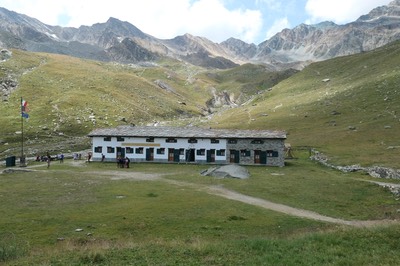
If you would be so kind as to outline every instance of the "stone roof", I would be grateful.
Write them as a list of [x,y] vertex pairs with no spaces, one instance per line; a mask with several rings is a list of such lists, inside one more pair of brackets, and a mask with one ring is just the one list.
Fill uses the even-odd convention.
[[262,130],[248,130],[226,129],[209,129],[194,127],[174,127],[152,126],[121,126],[114,128],[109,128],[95,129],[87,135],[90,137],[116,136],[127,137],[160,137],[183,138],[219,138],[224,139],[230,138],[245,139],[249,138],[272,139],[286,139],[286,132],[282,131]]

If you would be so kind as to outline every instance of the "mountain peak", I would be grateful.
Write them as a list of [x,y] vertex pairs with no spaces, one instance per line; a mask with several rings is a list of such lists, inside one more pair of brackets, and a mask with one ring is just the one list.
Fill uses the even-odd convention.
[[400,6],[400,0],[395,0],[391,2],[390,1],[389,6]]
[[132,37],[147,38],[148,36],[139,29],[133,25],[128,22],[119,20],[119,19],[112,17],[110,17],[107,21],[106,23],[103,23],[103,27],[104,25],[108,31],[110,31],[117,36],[122,37]]
[[301,68],[307,63],[371,50],[396,40],[400,38],[400,0],[394,0],[389,5],[377,7],[366,15],[360,17],[357,21],[340,26],[328,21],[313,25],[301,24],[292,29],[285,29],[258,45],[246,43],[238,39],[230,38],[218,44],[200,36],[195,36],[189,33],[167,40],[158,39],[143,32],[127,21],[122,21],[112,16],[105,22],[77,28],[68,27],[50,26],[30,17],[10,11],[0,7],[0,44],[6,48],[18,48],[30,51],[59,53],[81,57],[108,61],[113,60],[123,62],[135,62],[141,60],[149,60],[163,56],[181,59],[193,64],[214,67],[225,67],[233,65],[226,60],[240,64],[249,62],[264,64],[276,69],[293,68]]
[[400,0],[394,0],[387,5],[378,7],[369,12],[369,14],[364,15],[360,17],[357,21],[358,22],[371,22],[384,18],[389,18],[393,19],[394,18],[399,19],[400,15]]
[[124,24],[124,22],[116,18],[112,17],[110,17],[106,22],[105,24],[112,25],[119,25]]

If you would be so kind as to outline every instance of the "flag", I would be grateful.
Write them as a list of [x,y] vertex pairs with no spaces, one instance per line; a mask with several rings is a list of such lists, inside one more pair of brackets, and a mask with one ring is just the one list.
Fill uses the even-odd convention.
[[27,101],[23,100],[21,100],[21,111],[23,112],[27,112],[28,110],[27,105],[28,105]]
[[27,113],[29,110],[27,106],[28,106],[28,105],[27,101],[26,101],[21,98],[21,115],[22,117],[27,119],[29,118],[29,114]]

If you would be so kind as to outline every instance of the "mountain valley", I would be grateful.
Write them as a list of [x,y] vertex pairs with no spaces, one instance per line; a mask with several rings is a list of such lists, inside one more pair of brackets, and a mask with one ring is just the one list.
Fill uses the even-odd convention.
[[[399,24],[400,1],[396,0],[388,6],[375,9],[355,22],[341,27],[328,22],[317,25],[300,25],[292,30],[285,30],[260,45],[248,44],[236,39],[230,39],[220,44],[188,34],[169,40],[159,40],[142,32],[131,24],[111,18],[107,22],[77,29],[50,26],[28,17],[1,9],[0,44],[3,48],[0,54],[0,113],[0,158],[20,154],[21,134],[23,130],[26,153],[31,156],[48,151],[55,153],[87,149],[90,145],[86,134],[96,127],[114,127],[118,125],[165,125],[252,129],[278,129],[288,131],[288,143],[297,148],[316,149],[327,154],[337,164],[380,165],[399,168],[400,143],[397,133],[400,129],[400,69],[398,63],[400,59]],[[21,121],[20,105],[21,97],[28,102],[30,119]],[[322,42],[328,43],[326,38],[340,42],[322,48]]]

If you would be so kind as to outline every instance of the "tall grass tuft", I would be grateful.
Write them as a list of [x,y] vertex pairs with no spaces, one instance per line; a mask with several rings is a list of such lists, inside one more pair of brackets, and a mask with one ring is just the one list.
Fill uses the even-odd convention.
[[23,241],[18,239],[13,233],[1,233],[0,236],[0,262],[6,262],[23,256],[27,253],[28,247],[27,243]]

